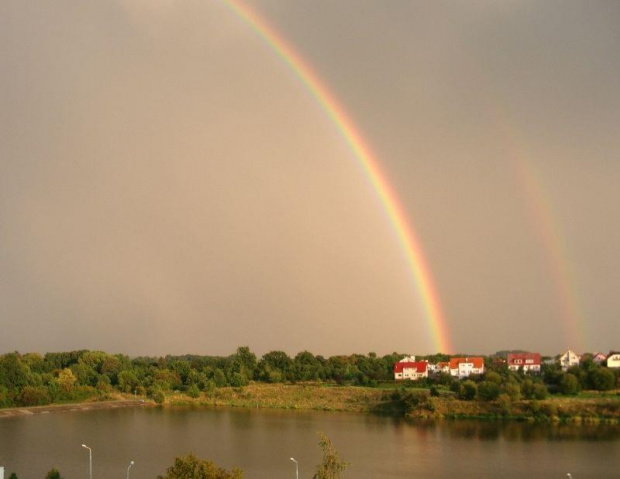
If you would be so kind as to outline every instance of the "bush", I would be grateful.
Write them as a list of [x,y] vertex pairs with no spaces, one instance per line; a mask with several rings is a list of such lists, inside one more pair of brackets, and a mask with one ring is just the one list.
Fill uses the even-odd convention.
[[212,461],[203,460],[191,453],[185,457],[176,457],[174,465],[168,468],[164,476],[158,476],[158,479],[241,479],[243,475],[242,471],[235,468],[229,471],[219,467]]
[[568,395],[576,395],[580,390],[580,385],[579,381],[576,376],[570,373],[566,373],[561,380],[560,385],[560,393]]
[[187,395],[193,398],[198,398],[200,395],[200,391],[198,388],[195,384],[193,384],[188,388],[187,393]]
[[486,381],[482,381],[478,387],[478,394],[479,398],[485,401],[492,401],[496,399],[500,394],[500,390],[499,386],[496,382]]
[[461,383],[458,394],[459,398],[465,400],[471,400],[475,399],[478,393],[478,387],[474,381],[470,380],[466,380]]

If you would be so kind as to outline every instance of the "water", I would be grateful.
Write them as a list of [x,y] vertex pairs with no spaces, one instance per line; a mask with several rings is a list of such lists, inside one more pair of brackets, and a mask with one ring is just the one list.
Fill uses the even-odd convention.
[[295,465],[289,458],[294,457],[299,463],[299,478],[311,478],[321,456],[316,433],[321,430],[331,439],[343,458],[352,463],[344,478],[555,478],[565,478],[570,471],[574,479],[591,478],[620,478],[620,428],[608,426],[575,427],[510,423],[460,422],[414,423],[382,417],[341,413],[229,409],[155,408],[132,408],[79,412],[66,412],[0,419],[0,465],[5,465],[6,477],[14,470],[21,479],[43,479],[47,471],[56,465],[65,479],[88,478],[88,451],[80,446],[84,443],[93,449],[93,477],[97,479],[125,478],[130,460],[135,461],[129,477],[154,479],[172,464],[175,456],[193,452],[224,467],[239,466],[247,478],[295,478]]

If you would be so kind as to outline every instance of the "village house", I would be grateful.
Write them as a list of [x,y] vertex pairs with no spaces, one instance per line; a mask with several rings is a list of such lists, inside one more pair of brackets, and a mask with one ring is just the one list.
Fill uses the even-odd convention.
[[524,372],[540,373],[541,369],[541,355],[538,353],[509,353],[507,356],[507,361],[508,369],[512,371],[517,371],[521,370]]
[[603,364],[607,358],[608,357],[604,354],[599,352],[595,353],[594,353],[592,357],[592,361],[597,364]]
[[466,357],[466,358],[450,358],[449,368],[451,376],[461,378],[467,377],[473,374],[484,374],[484,359],[481,357],[474,357],[470,358]]
[[576,353],[569,349],[564,354],[560,356],[559,360],[562,370],[567,371],[570,367],[578,365],[580,361],[580,357]]
[[450,363],[448,362],[438,362],[436,366],[436,371],[439,373],[450,374]]
[[607,358],[607,367],[610,368],[620,368],[620,353],[612,352],[611,351],[609,355]]
[[412,380],[414,381],[419,379],[428,377],[428,362],[424,361],[414,362],[406,362],[402,360],[394,364],[394,380]]

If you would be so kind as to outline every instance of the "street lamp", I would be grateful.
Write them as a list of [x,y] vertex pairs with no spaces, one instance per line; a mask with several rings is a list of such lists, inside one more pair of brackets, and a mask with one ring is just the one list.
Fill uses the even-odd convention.
[[132,460],[129,465],[127,469],[127,473],[126,478],[129,479],[129,472],[130,468],[134,465],[134,461]]
[[295,461],[295,459],[291,457],[290,460],[294,462],[296,466],[296,479],[299,479],[299,475],[298,474],[299,470],[298,467],[298,463],[296,459]]
[[89,475],[90,479],[92,479],[92,449],[84,444],[82,444],[82,447],[88,449],[89,451]]

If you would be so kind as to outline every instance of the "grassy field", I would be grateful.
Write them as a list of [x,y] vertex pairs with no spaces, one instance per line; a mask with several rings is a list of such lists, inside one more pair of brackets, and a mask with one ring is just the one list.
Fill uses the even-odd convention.
[[490,402],[458,400],[452,396],[431,397],[427,389],[414,390],[415,404],[404,412],[399,401],[393,399],[393,389],[370,388],[316,384],[252,384],[242,388],[220,388],[211,393],[204,393],[195,399],[180,393],[167,394],[165,405],[191,405],[312,410],[396,414],[415,418],[436,419],[481,418],[488,419],[508,419],[534,421],[593,422],[602,421],[620,423],[620,391],[603,394],[585,393],[577,397],[554,397],[544,400],[494,401]]

